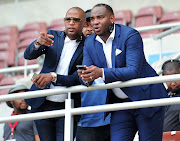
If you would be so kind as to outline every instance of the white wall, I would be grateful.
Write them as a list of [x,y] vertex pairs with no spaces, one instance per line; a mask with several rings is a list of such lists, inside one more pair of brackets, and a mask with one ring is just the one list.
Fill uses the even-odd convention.
[[[0,5],[1,16],[0,17],[0,28],[1,26],[12,25],[18,25],[19,28],[21,28],[27,23],[37,21],[43,21],[49,24],[52,20],[62,18],[64,17],[67,10],[72,7],[75,6],[81,7],[84,10],[90,9],[91,8],[96,4],[100,2],[106,3],[109,4],[107,0],[100,1],[100,0],[60,0],[38,0],[34,1],[32,0],[28,0],[30,1],[25,1],[17,3],[12,3],[4,4]],[[3,10],[5,14],[1,14]]]

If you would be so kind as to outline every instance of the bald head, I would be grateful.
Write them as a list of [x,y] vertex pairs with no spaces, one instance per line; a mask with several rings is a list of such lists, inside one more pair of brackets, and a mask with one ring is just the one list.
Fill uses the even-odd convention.
[[169,60],[165,62],[164,63],[162,67],[163,75],[172,74],[179,74],[180,72],[180,61],[178,60]]
[[79,7],[74,7],[70,8],[67,12],[66,15],[67,17],[67,13],[71,11],[76,11],[80,14],[81,20],[85,21],[86,19],[86,15],[84,11],[84,10]]

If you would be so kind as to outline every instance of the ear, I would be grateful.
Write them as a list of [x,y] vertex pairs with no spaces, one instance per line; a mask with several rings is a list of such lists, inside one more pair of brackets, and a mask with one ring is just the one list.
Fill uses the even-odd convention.
[[115,16],[113,15],[111,15],[110,18],[111,23],[114,23],[115,19]]

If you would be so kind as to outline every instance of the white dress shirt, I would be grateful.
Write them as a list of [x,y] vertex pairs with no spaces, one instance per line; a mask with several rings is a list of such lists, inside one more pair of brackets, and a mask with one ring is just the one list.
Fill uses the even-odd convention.
[[[64,43],[64,47],[63,47],[61,55],[57,68],[56,73],[60,75],[68,75],[68,73],[70,62],[79,44],[79,41],[77,44],[76,40],[70,40],[68,36],[66,36]],[[47,96],[46,99],[50,101],[57,102],[64,102],[66,98],[67,100],[68,95],[66,94],[58,94],[60,95],[55,95]],[[54,86],[52,83],[50,86],[50,89],[63,89],[67,87],[61,86]]]
[[[114,39],[115,35],[115,26],[114,24],[114,29],[112,33],[110,35],[106,42],[106,44],[97,34],[96,39],[96,40],[100,42],[102,44],[104,53],[106,58],[107,66],[108,68],[112,68],[112,60],[111,56],[112,52],[112,43]],[[112,90],[117,97],[123,99],[128,98],[128,96],[119,88],[113,88]],[[103,80],[105,80],[104,72],[104,68],[103,71]]]

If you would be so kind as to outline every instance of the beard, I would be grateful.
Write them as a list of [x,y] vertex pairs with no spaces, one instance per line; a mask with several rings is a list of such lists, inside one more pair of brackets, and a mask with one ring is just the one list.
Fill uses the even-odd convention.
[[172,89],[168,89],[173,93],[180,94],[180,86],[179,86],[173,90]]

